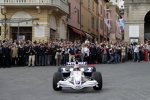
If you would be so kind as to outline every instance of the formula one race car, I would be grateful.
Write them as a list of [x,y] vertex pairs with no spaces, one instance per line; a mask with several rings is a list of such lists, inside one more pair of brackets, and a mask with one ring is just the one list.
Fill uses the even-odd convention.
[[87,62],[68,62],[66,66],[64,67],[62,67],[58,68],[58,71],[54,73],[53,78],[53,89],[57,91],[63,90],[61,89],[64,88],[71,88],[77,90],[89,87],[93,87],[94,90],[101,90],[102,88],[102,76],[100,72],[97,72],[95,67],[91,67],[90,65],[90,67],[85,63]]

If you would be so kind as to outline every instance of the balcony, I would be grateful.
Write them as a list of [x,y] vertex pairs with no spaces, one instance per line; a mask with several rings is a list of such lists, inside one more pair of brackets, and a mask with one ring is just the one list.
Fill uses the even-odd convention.
[[45,6],[56,7],[68,14],[69,14],[69,6],[67,0],[0,0],[0,6]]

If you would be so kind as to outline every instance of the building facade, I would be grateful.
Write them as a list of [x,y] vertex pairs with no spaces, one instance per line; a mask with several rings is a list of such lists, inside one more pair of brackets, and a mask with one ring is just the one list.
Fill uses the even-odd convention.
[[81,12],[80,8],[81,4],[80,0],[68,0],[70,11],[69,9],[68,22],[68,28],[67,26],[68,30],[68,34],[67,37],[68,35],[68,40],[72,41],[77,40],[81,40],[85,35],[85,33],[81,31],[81,27],[80,22],[81,18],[80,20],[81,15],[80,17]]
[[85,31],[86,37],[87,38],[92,41],[94,42],[95,41],[104,41],[106,35],[104,20],[105,15],[106,3],[110,1],[108,0],[81,0],[81,29],[84,33]]
[[104,24],[105,26],[104,21],[105,13],[106,3],[110,1],[106,0],[68,0],[70,7],[69,7],[70,9],[68,19],[68,36],[70,40],[80,39],[80,40],[84,41],[85,39],[89,39],[91,41],[101,41],[103,40],[105,34],[106,36],[104,27],[105,29]]
[[67,39],[72,41],[76,40],[80,40],[83,41],[86,39],[88,39],[93,42],[96,41],[102,42],[103,41],[115,41],[116,37],[119,37],[118,30],[119,30],[116,22],[118,15],[117,8],[116,6],[112,6],[108,7],[108,4],[109,0],[3,0],[1,1],[0,2],[1,7],[0,20],[0,30],[1,28],[0,35],[2,39],[6,39],[5,38],[16,40],[16,39],[23,40],[33,40],[31,41],[38,40],[46,40],[44,41],[59,39]]
[[110,1],[108,0],[99,0],[99,13],[100,23],[99,21],[100,25],[99,23],[100,27],[99,25],[100,39],[101,43],[102,41],[106,41],[110,39],[109,38],[107,34],[108,34],[108,31],[107,30],[109,26],[108,26],[107,22],[108,18],[107,17],[109,16],[106,16],[107,14],[106,15],[107,11],[107,3]]
[[103,36],[106,36],[106,40],[112,43],[114,43],[118,41],[121,41],[122,39],[123,33],[122,35],[121,29],[120,22],[119,24],[120,18],[120,11],[119,6],[113,3],[114,2],[110,2],[108,3],[107,3],[105,11],[105,15],[104,19],[105,25],[104,24],[105,29],[104,27],[105,31],[105,35]]
[[98,27],[96,26],[98,23],[98,4],[97,0],[81,0],[81,30],[86,34],[86,38],[87,38],[92,41],[98,36]]
[[109,8],[111,12],[110,15],[111,25],[111,29],[110,36],[109,37],[111,42],[114,42],[122,40],[122,35],[124,34],[122,34],[119,21],[120,21],[119,11],[119,7],[115,5],[111,5]]
[[0,17],[1,29],[1,38],[4,39],[6,38],[16,40],[16,39],[27,40],[33,40],[31,41],[38,40],[44,40],[46,41],[50,39],[54,40],[55,39],[66,39],[67,37],[67,27],[66,17],[69,12],[69,8],[67,0],[2,0],[0,1],[1,11]]
[[125,33],[124,37],[126,42],[138,42],[136,41],[144,42],[145,40],[149,40],[150,38],[150,1],[148,0],[125,0]]

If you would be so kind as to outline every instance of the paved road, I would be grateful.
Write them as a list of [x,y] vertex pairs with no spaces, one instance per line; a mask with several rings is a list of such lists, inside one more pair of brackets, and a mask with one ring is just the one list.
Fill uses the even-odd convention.
[[52,79],[53,73],[57,70],[57,66],[45,67],[34,67],[36,68],[22,67],[14,68],[0,69],[0,100],[150,100],[150,63],[140,62],[142,63],[135,63],[130,62],[121,64],[97,65],[96,67],[99,72],[100,70],[103,76],[103,90],[98,92],[95,91],[91,89],[86,89],[79,91],[75,91],[68,89],[66,89],[60,92],[57,92],[52,89]]

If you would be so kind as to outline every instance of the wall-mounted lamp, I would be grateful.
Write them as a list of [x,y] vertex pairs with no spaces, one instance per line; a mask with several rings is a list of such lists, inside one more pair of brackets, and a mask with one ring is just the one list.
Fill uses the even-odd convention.
[[36,6],[37,12],[40,13],[41,13],[41,10],[40,6]]
[[36,26],[39,26],[39,24],[40,23],[36,22]]
[[1,12],[4,16],[7,12],[6,11],[6,7],[2,6],[1,7]]

